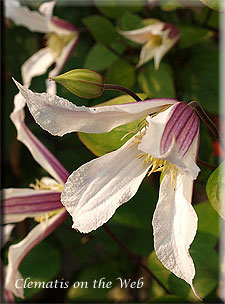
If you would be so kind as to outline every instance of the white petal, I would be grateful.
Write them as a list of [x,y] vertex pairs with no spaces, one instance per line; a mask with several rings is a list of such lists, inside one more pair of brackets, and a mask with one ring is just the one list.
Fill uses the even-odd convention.
[[29,87],[32,79],[33,77],[41,75],[45,73],[50,66],[54,63],[55,59],[55,57],[48,47],[41,49],[34,54],[26,61],[24,63],[21,68],[22,77],[24,85],[25,85]]
[[173,99],[156,99],[133,103],[89,108],[77,106],[65,99],[57,96],[44,93],[34,93],[14,80],[20,90],[28,105],[30,111],[37,123],[44,129],[52,134],[61,136],[74,131],[79,131],[89,133],[102,133],[107,132],[118,126],[134,121],[149,114],[160,110],[166,105],[175,104],[177,101]]
[[197,135],[188,151],[184,157],[180,156],[178,152],[175,141],[171,145],[171,146],[165,154],[161,154],[160,150],[160,146],[161,140],[166,124],[170,117],[174,106],[172,106],[165,111],[160,113],[153,118],[149,117],[147,119],[149,126],[146,133],[143,137],[139,145],[139,149],[144,152],[149,154],[158,159],[165,159],[192,176],[193,179],[196,179],[200,170],[196,163],[196,158],[198,147],[198,135]]
[[56,1],[48,1],[50,2],[45,2],[40,5],[39,9],[40,13],[41,13],[47,17],[47,19],[48,21],[51,17],[52,16],[54,7],[55,7]]
[[17,130],[17,139],[27,146],[27,147],[36,161],[53,177],[58,181],[62,183],[67,179],[68,173],[58,161],[47,149],[34,135],[27,127],[24,122],[24,109],[25,101],[22,95],[19,92],[14,99],[14,110],[11,114],[10,117],[14,124]]
[[4,0],[5,6],[5,16],[10,19],[17,25],[26,26],[29,30],[37,32],[45,33],[48,31],[47,18],[38,12],[29,10],[26,6],[21,6],[19,1],[15,0],[6,0],[5,2]]
[[155,69],[158,69],[159,67],[160,62],[163,57],[175,44],[179,39],[180,36],[178,34],[176,37],[172,39],[168,38],[164,38],[161,45],[158,47],[154,57]]
[[7,224],[9,225],[6,225],[2,227],[3,231],[3,239],[2,246],[4,246],[6,244],[10,237],[13,229],[14,229],[15,225],[11,224]]
[[157,51],[158,46],[155,46],[151,44],[151,41],[148,42],[150,43],[147,43],[143,46],[141,50],[139,62],[138,61],[137,67],[139,67],[148,61],[152,59],[155,55],[155,54]]
[[120,34],[129,39],[133,41],[138,43],[143,44],[149,40],[152,34],[157,35],[161,34],[161,31],[165,23],[159,22],[156,23],[152,24],[142,28],[136,30],[126,31],[119,31]]
[[192,281],[195,274],[195,268],[191,257],[188,252],[190,245],[193,241],[197,230],[197,216],[191,204],[192,195],[193,179],[189,176],[179,172],[176,178],[176,190],[174,190],[174,185],[171,181],[169,174],[166,174],[161,184],[160,189],[159,198],[153,218],[154,244],[156,253],[159,259],[165,267],[175,274],[178,277],[184,280],[193,287]]
[[8,262],[7,273],[5,283],[5,288],[10,291],[11,291],[17,296],[23,298],[23,288],[20,289],[15,287],[16,280],[18,279],[18,268],[25,255],[35,246],[39,243],[48,235],[66,218],[66,214],[65,209],[59,213],[48,220],[39,224],[35,226],[25,238],[20,242],[16,244],[9,247],[8,258]]
[[149,167],[143,165],[143,161],[137,158],[140,153],[137,148],[137,145],[134,145],[131,138],[126,144],[116,151],[107,154],[97,159],[95,159],[85,164],[71,174],[62,193],[61,200],[66,209],[71,215],[73,218],[73,228],[78,229],[80,232],[87,233],[98,228],[109,220],[115,212],[117,208],[129,200],[134,196],[147,172]]

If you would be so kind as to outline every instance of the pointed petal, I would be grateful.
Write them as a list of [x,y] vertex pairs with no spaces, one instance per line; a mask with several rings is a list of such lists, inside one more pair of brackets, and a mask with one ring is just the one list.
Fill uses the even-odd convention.
[[108,221],[113,215],[118,207],[128,201],[134,196],[147,172],[149,167],[143,165],[143,161],[136,157],[141,153],[134,144],[131,139],[123,146],[119,149],[115,151],[93,160],[85,164],[71,174],[62,193],[61,200],[63,204],[72,217],[74,222],[73,227],[81,232],[86,233],[96,229]]
[[161,60],[166,53],[174,46],[179,39],[180,36],[178,35],[171,39],[169,38],[164,38],[162,44],[158,47],[156,52],[155,53],[154,59],[155,67],[156,71],[159,67],[159,63],[160,65]]
[[22,6],[21,6],[19,1],[15,0],[6,0],[5,2],[4,0],[5,8],[5,17],[9,18],[10,19],[17,25],[25,26],[27,28],[31,31],[39,32],[41,33],[45,33],[48,31],[47,18],[40,13],[36,11],[32,11],[27,8],[28,7]]
[[14,80],[20,90],[28,105],[30,111],[37,123],[44,129],[52,134],[61,136],[74,131],[79,131],[89,133],[102,133],[107,132],[120,125],[122,125],[136,120],[161,109],[166,105],[174,104],[178,100],[170,99],[156,99],[133,103],[88,108],[83,106],[81,107],[77,106],[65,99],[57,96],[44,93],[34,93]]
[[46,214],[51,211],[52,211],[63,207],[60,201],[60,197],[61,193],[56,191],[41,190],[27,189],[17,189],[12,188],[8,189],[3,189],[3,198],[4,210],[3,208],[4,214],[4,221],[5,223],[21,221],[28,217],[34,217]]
[[194,209],[191,204],[193,181],[191,177],[179,171],[176,178],[176,188],[174,191],[174,186],[171,182],[170,175],[166,174],[161,184],[158,203],[153,217],[154,245],[157,256],[164,266],[172,272],[178,277],[184,280],[193,287],[192,283],[195,273],[195,268],[191,257],[188,252],[190,245],[193,241],[197,230],[197,216]]
[[41,75],[45,73],[50,66],[54,63],[55,59],[55,57],[48,47],[41,49],[34,54],[22,65],[21,70],[23,82],[27,87],[29,87],[32,79],[33,77]]
[[35,160],[53,177],[59,182],[64,183],[69,175],[67,171],[51,153],[34,135],[27,127],[24,122],[24,109],[25,101],[20,93],[15,96],[14,101],[14,110],[11,114],[10,117],[14,124],[17,130],[17,139],[27,146]]
[[48,1],[50,2],[45,2],[40,5],[39,9],[40,13],[41,13],[47,17],[47,21],[48,20],[52,17],[54,6],[55,8],[56,1]]
[[158,46],[156,46],[152,45],[151,41],[150,41],[144,45],[141,50],[139,62],[138,61],[137,67],[139,67],[143,65],[145,63],[150,60],[154,57],[156,52],[157,52]]
[[5,283],[5,288],[10,291],[12,291],[15,295],[19,297],[23,297],[23,289],[19,289],[15,287],[15,283],[17,279],[17,275],[19,266],[21,262],[26,255],[32,248],[38,244],[45,238],[61,224],[65,220],[67,216],[67,212],[64,210],[59,213],[48,220],[39,224],[35,226],[25,238],[20,242],[16,244],[9,247],[8,258],[8,265],[6,278]]
[[152,34],[156,35],[161,34],[161,30],[163,29],[164,23],[161,22],[157,22],[155,23],[142,28],[136,30],[126,31],[119,31],[119,33],[128,39],[138,43],[143,44],[148,41],[151,37]]

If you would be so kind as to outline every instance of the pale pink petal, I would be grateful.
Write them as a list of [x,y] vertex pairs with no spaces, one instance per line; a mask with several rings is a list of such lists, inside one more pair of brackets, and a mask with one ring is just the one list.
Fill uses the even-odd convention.
[[48,21],[49,21],[52,16],[54,7],[55,7],[56,1],[47,1],[49,2],[45,2],[40,5],[39,9],[40,13],[41,13],[46,16]]
[[33,77],[38,76],[44,74],[47,70],[55,61],[55,57],[48,47],[39,50],[35,53],[27,60],[24,62],[21,68],[22,77],[24,85],[28,86],[29,88],[32,79]]
[[128,39],[138,43],[143,44],[149,40],[150,40],[151,36],[154,35],[160,35],[164,25],[164,23],[160,21],[142,28],[136,30],[126,31],[119,31],[119,33]]
[[172,272],[178,277],[186,281],[192,288],[196,296],[198,296],[194,290],[192,281],[195,275],[195,268],[191,257],[188,251],[191,243],[193,242],[197,228],[197,216],[194,209],[191,204],[193,183],[193,179],[188,175],[181,171],[178,171],[175,184],[171,179],[169,172],[166,174],[160,186],[159,198],[156,209],[154,213],[153,219],[154,245],[157,256],[164,266]]
[[78,36],[78,31],[76,27],[71,23],[67,21],[54,16],[50,19],[50,20],[48,24],[48,30],[49,32],[53,32],[59,35],[66,35],[70,34],[77,33]]
[[17,139],[27,146],[35,160],[54,178],[61,183],[65,182],[69,174],[66,170],[59,162],[50,152],[34,135],[27,127],[24,122],[24,109],[25,101],[20,93],[15,96],[14,101],[14,111],[11,113],[10,117],[14,124],[17,130]]
[[[174,105],[165,111],[158,114],[152,118],[148,117],[147,120],[149,122],[149,126],[146,133],[143,137],[139,145],[139,149],[144,152],[149,154],[157,159],[165,159],[191,175],[193,179],[196,179],[198,174],[200,170],[196,164],[196,156],[198,148],[198,132],[193,139],[193,136],[191,142],[185,155],[181,154],[182,146],[177,143],[175,138],[175,134],[171,131],[172,140],[166,151],[162,151],[161,148],[162,139],[167,123],[172,116],[176,114],[176,105]],[[175,122],[178,127],[181,114],[177,118],[177,122]],[[187,135],[191,136],[191,132]]]
[[96,229],[108,221],[113,215],[118,207],[131,199],[136,193],[150,166],[144,166],[143,161],[137,157],[140,153],[136,145],[132,142],[133,138],[119,149],[115,151],[93,160],[85,164],[71,174],[62,193],[61,200],[67,211],[71,214],[74,223],[73,228],[77,229],[81,232],[86,233]]
[[6,0],[5,2],[4,0],[5,8],[5,17],[6,17],[10,19],[17,25],[24,26],[30,30],[30,31],[41,32],[39,33],[44,33],[48,32],[48,22],[46,16],[42,15],[42,14],[36,11],[32,11],[26,7],[25,6],[21,6],[19,1],[15,0]]
[[2,190],[3,206],[3,215],[4,215],[3,219],[4,223],[9,223],[22,221],[26,218],[31,217],[36,217],[46,215],[51,211],[62,208],[62,205],[60,201],[60,192],[51,190],[39,190],[27,188],[15,189],[17,188],[11,188]]
[[65,99],[55,95],[53,96],[47,93],[34,93],[14,80],[20,90],[28,105],[30,111],[37,123],[44,129],[52,134],[61,136],[74,131],[79,131],[89,133],[100,133],[107,132],[118,126],[134,121],[151,113],[158,111],[167,105],[171,105],[177,103],[177,101],[173,99],[156,99],[133,103],[89,108],[82,106],[77,106]]
[[38,244],[53,231],[65,220],[67,216],[67,212],[64,210],[52,217],[50,219],[35,226],[25,238],[20,242],[16,244],[9,247],[8,258],[8,262],[7,273],[5,283],[5,288],[10,291],[11,291],[17,296],[23,298],[23,288],[19,289],[15,287],[15,283],[17,279],[18,269],[21,262],[26,255],[32,248]]

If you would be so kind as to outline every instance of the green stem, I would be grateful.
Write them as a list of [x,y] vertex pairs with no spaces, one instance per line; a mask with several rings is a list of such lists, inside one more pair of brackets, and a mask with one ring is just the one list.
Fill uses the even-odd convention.
[[119,85],[111,84],[104,84],[104,89],[107,90],[114,90],[121,91],[129,95],[137,101],[142,101],[134,92],[127,88],[123,87]]

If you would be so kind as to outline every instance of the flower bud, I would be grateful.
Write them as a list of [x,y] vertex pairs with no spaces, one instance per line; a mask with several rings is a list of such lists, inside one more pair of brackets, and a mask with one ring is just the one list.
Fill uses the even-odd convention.
[[86,69],[75,69],[55,77],[50,78],[50,79],[55,81],[62,85],[71,92],[77,96],[89,99],[92,98],[96,98],[103,94],[104,86],[104,79],[102,75],[94,71]]

